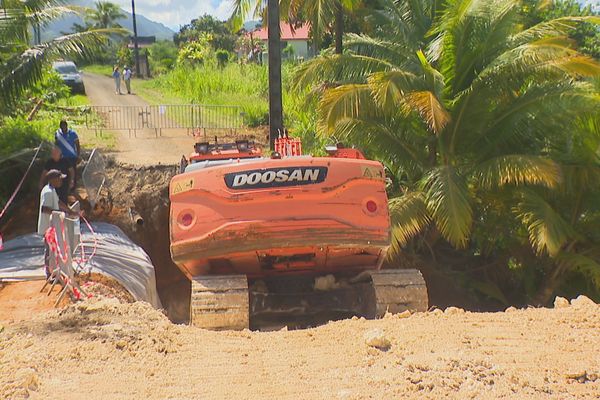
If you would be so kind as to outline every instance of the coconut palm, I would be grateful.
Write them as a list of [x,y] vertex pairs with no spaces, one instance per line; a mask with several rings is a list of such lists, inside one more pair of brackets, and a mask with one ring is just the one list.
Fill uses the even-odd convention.
[[310,23],[312,36],[313,40],[317,46],[320,44],[324,33],[331,29],[331,23],[333,23],[335,50],[336,54],[341,54],[343,50],[344,20],[344,13],[355,9],[361,2],[361,0],[289,0],[289,5],[287,6],[288,14],[288,19],[294,21],[304,18]]
[[9,109],[20,94],[40,80],[43,73],[43,67],[56,58],[71,56],[88,56],[104,44],[109,34],[122,34],[125,32],[117,29],[99,29],[61,36],[49,41],[31,47],[31,26],[36,25],[43,27],[51,21],[72,13],[78,12],[75,8],[63,6],[56,0],[3,0],[4,7],[0,15],[0,110]]
[[126,17],[126,16],[117,4],[105,1],[97,1],[94,8],[87,11],[85,19],[88,24],[97,29],[116,28],[120,28],[121,26],[117,21]]
[[[555,192],[566,183],[561,161],[552,157],[550,147],[575,129],[578,115],[597,112],[599,104],[590,84],[579,78],[600,75],[600,64],[578,53],[566,34],[582,22],[598,22],[597,17],[564,17],[525,28],[520,13],[521,2],[516,0],[450,0],[446,2],[399,0],[387,2],[384,10],[377,13],[380,36],[349,35],[346,41],[347,53],[322,56],[302,65],[296,77],[297,86],[311,85],[320,98],[320,127],[322,132],[362,145],[383,161],[391,172],[398,196],[390,201],[396,250],[420,235],[427,235],[429,248],[440,236],[457,249],[469,248],[472,253],[513,245],[521,225],[527,231],[531,247],[536,253],[551,256],[553,266],[568,245],[572,230],[551,207],[539,202],[545,198],[539,191]],[[506,213],[519,223],[508,224]]]
[[[344,13],[355,9],[361,2],[361,0],[279,0],[280,8],[280,13],[283,19],[292,23],[303,22],[309,22],[311,26],[311,32],[313,40],[317,45],[320,44],[324,33],[333,29],[334,32],[335,52],[341,54],[343,50],[342,41],[344,33]],[[261,0],[235,0],[233,16],[234,20],[239,26],[249,15],[264,16],[266,9],[266,2]]]

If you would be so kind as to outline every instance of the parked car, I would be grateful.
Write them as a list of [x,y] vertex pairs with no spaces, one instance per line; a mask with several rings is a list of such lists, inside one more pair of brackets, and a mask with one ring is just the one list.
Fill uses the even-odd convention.
[[72,93],[78,93],[85,94],[85,89],[83,80],[80,72],[74,62],[68,61],[60,61],[52,63],[53,68],[60,76],[62,80],[65,84],[71,88]]

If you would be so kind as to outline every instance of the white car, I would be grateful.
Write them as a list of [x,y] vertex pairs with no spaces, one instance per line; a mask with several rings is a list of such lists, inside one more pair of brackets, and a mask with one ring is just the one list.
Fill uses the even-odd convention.
[[70,87],[73,93],[78,93],[85,94],[85,88],[81,74],[74,62],[68,61],[59,61],[52,64],[53,69],[59,74],[62,80],[66,85]]

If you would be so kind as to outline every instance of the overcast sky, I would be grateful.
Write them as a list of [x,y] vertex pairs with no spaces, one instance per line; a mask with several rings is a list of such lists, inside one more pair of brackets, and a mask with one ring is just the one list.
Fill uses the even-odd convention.
[[[179,26],[188,23],[193,19],[205,14],[209,14],[224,20],[230,16],[231,10],[231,0],[137,0],[135,3],[136,13],[142,14],[148,18],[155,21],[160,22],[174,30],[177,31]],[[131,12],[131,0],[112,0],[126,10]]]

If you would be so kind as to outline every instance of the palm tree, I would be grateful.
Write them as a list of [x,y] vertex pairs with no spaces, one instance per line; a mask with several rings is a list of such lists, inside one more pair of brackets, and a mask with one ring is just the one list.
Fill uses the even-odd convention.
[[10,109],[16,100],[22,93],[41,79],[44,67],[55,58],[73,56],[88,56],[106,43],[108,35],[126,33],[122,30],[116,29],[99,29],[61,36],[49,41],[41,43],[31,47],[31,27],[35,25],[44,26],[53,20],[68,14],[76,13],[76,9],[60,5],[58,0],[29,0],[25,2],[18,0],[4,0],[4,6],[3,13],[0,19],[0,110]]
[[97,1],[95,4],[95,8],[87,11],[85,20],[92,26],[97,29],[116,28],[120,28],[121,26],[117,21],[126,17],[119,6],[117,4],[105,1]]
[[331,28],[331,21],[334,21],[333,25],[335,50],[335,54],[342,54],[343,50],[344,20],[344,13],[355,9],[361,2],[361,0],[289,0],[289,5],[287,5],[288,15],[288,19],[292,21],[298,20],[304,18],[311,23],[311,31],[313,40],[317,46],[320,42],[324,32]]
[[[362,145],[383,161],[392,173],[397,195],[390,202],[396,251],[420,237],[430,249],[442,238],[457,249],[467,249],[473,254],[514,245],[514,237],[529,238],[529,248],[550,258],[554,267],[568,246],[571,231],[539,192],[555,192],[566,183],[561,161],[553,158],[549,148],[575,129],[576,116],[598,111],[599,103],[590,84],[579,78],[600,75],[600,64],[576,51],[565,35],[583,21],[598,22],[597,17],[564,17],[525,28],[522,23],[519,0],[452,0],[445,2],[430,0],[387,1],[384,11],[376,13],[382,36],[349,35],[346,53],[320,57],[303,64],[296,77],[297,87],[311,85],[320,98],[320,128],[323,133]],[[576,265],[576,256],[569,261]]]
[[[311,31],[313,40],[317,45],[321,42],[323,34],[332,28],[334,31],[335,52],[340,55],[343,51],[342,40],[344,32],[344,12],[354,10],[363,0],[279,0],[280,14],[283,19],[292,23],[308,21],[311,25]],[[249,15],[264,16],[266,2],[259,0],[234,0],[234,7],[233,18],[238,27]],[[333,28],[331,24],[333,20]]]

